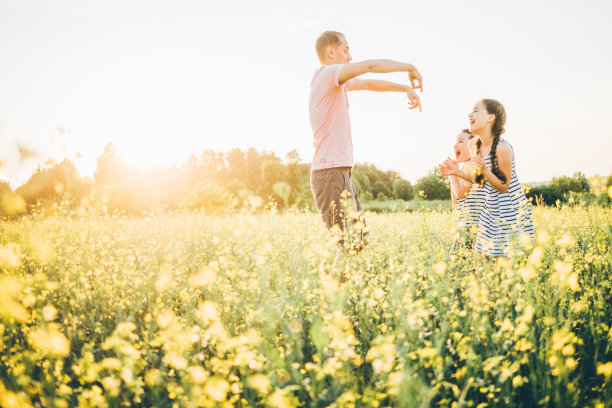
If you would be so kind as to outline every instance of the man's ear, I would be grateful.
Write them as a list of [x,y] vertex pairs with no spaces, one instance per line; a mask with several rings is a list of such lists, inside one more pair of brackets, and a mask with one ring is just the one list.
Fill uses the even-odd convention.
[[327,60],[333,60],[335,55],[335,48],[332,46],[330,45],[326,47],[325,54]]

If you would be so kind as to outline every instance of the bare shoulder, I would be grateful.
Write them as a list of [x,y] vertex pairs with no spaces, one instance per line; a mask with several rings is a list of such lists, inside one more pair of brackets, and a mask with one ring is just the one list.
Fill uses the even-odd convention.
[[513,149],[509,142],[503,140],[499,142],[497,146],[497,152],[508,152],[512,153],[513,151]]
[[508,142],[504,141],[500,141],[497,146],[496,151],[497,156],[500,158],[511,158],[513,155],[513,149],[511,145]]

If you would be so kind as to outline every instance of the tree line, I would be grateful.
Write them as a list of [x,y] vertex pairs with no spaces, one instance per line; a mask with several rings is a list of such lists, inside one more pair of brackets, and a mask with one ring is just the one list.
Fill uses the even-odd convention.
[[[72,161],[66,159],[60,162],[49,162],[38,167],[24,184],[12,191],[7,183],[0,183],[0,211],[5,215],[54,207],[61,201],[67,207],[88,210],[94,207],[107,212],[118,212],[137,215],[150,211],[185,209],[199,209],[209,212],[221,212],[247,205],[274,203],[278,207],[315,208],[310,187],[310,163],[303,162],[296,150],[292,150],[282,159],[272,152],[250,148],[246,150],[235,148],[227,152],[208,150],[193,155],[181,166],[148,168],[143,170],[130,166],[121,159],[118,149],[113,143],[109,143],[97,160],[97,165],[92,178],[82,178]],[[402,200],[411,200],[417,195],[425,199],[445,199],[450,197],[449,183],[435,171],[420,179],[415,186],[392,170],[383,171],[372,164],[357,162],[352,171],[352,178],[362,201],[395,199]]]
[[[221,213],[244,206],[259,208],[271,203],[278,208],[315,208],[310,188],[310,163],[303,162],[295,149],[282,159],[272,152],[250,148],[246,150],[235,148],[227,152],[208,150],[193,155],[181,166],[149,168],[142,170],[130,166],[123,161],[116,146],[110,142],[98,158],[93,178],[83,178],[70,160],[51,162],[39,166],[25,183],[13,192],[6,182],[0,182],[0,213],[9,216],[29,211],[46,210],[59,206],[84,211],[97,210],[107,213],[115,212],[136,215],[154,211],[168,211],[182,209],[196,209],[211,213]],[[441,176],[437,169],[433,169],[413,185],[396,171],[380,169],[370,163],[357,163],[352,170],[352,180],[362,202],[394,200],[442,200],[450,198],[450,187],[447,179]],[[589,182],[584,175],[578,173],[571,177],[564,176],[553,179],[550,185],[533,187],[527,193],[534,203],[549,204],[568,201],[571,194],[589,192]],[[607,182],[612,185],[612,176]]]

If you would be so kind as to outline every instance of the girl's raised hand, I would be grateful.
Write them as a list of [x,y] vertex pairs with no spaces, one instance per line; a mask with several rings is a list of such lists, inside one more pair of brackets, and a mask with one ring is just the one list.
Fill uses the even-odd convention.
[[449,176],[456,175],[459,169],[458,165],[456,161],[450,158],[447,158],[444,162],[439,165],[439,167],[440,171],[443,176]]
[[477,173],[477,174],[481,174],[484,167],[484,159],[479,155],[474,155],[471,160],[472,163]]

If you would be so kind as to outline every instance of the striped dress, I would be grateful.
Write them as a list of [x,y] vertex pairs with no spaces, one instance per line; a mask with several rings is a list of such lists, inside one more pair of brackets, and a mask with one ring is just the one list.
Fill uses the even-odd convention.
[[[512,165],[512,173],[507,193],[502,193],[493,188],[487,180],[483,188],[485,197],[478,224],[478,230],[475,247],[476,251],[492,256],[509,256],[523,253],[523,248],[520,242],[521,236],[532,241],[534,236],[531,206],[523,191],[515,170],[515,160],[513,156]],[[485,157],[485,164],[490,170],[491,166],[490,154]]]
[[480,213],[485,199],[484,193],[485,189],[476,184],[472,184],[469,191],[464,199],[457,199],[458,223],[458,227],[451,250],[451,254],[458,256],[462,259],[466,259],[473,254],[477,232]]
[[458,226],[461,228],[477,227],[479,223],[480,213],[484,204],[486,191],[484,187],[481,187],[477,184],[472,184],[470,189],[464,199],[457,199],[457,210],[459,215],[458,222]]

